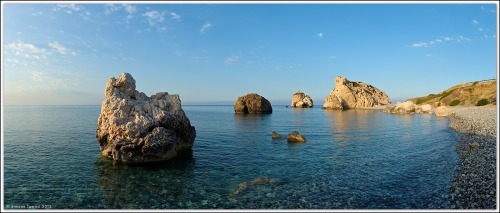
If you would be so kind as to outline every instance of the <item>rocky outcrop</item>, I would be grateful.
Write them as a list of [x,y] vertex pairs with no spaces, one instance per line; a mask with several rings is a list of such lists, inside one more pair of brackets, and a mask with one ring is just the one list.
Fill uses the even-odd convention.
[[300,90],[294,94],[292,98],[291,107],[294,108],[309,108],[313,107],[313,102],[310,96],[306,95],[301,91]]
[[135,81],[131,75],[127,73],[121,73],[117,79],[113,77],[107,81],[105,92],[105,99],[102,103],[96,134],[100,149],[102,155],[121,163],[139,163],[168,160],[176,156],[178,151],[192,148],[196,134],[195,128],[191,125],[189,120],[181,107],[181,101],[178,95],[170,95],[166,92],[160,92],[148,98],[144,93],[136,91]]
[[287,140],[289,142],[304,142],[306,141],[305,137],[300,134],[296,131],[294,131],[289,134],[288,133]]
[[389,98],[386,93],[378,89],[371,85],[361,82],[352,82],[347,79],[343,77],[337,76],[335,80],[335,87],[325,99],[325,102],[323,106],[324,109],[344,109],[366,107],[372,107],[378,105],[387,105],[391,103]]
[[234,105],[234,109],[236,114],[263,114],[272,113],[272,108],[271,104],[268,100],[261,96],[255,93],[251,93],[244,96],[239,96]]
[[435,111],[435,115],[438,116],[448,116],[452,114],[452,112],[448,107],[444,106],[439,106],[441,107],[437,107]]

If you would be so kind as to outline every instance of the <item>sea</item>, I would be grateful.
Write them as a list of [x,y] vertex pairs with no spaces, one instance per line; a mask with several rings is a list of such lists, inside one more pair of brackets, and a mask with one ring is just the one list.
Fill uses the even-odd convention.
[[[249,115],[236,115],[232,105],[183,105],[184,110],[196,130],[196,137],[192,151],[181,152],[175,159],[160,163],[133,165],[117,164],[101,156],[95,133],[101,106],[4,106],[2,155],[3,161],[3,208],[10,210],[70,209],[254,209],[445,209],[450,208],[449,191],[457,166],[456,147],[458,136],[449,126],[449,118],[423,114],[403,115],[387,114],[379,110],[357,109],[343,110],[325,110],[320,107],[301,109],[289,108],[284,105],[273,106],[273,114]],[[307,139],[305,143],[290,143],[285,139],[291,131],[297,131]],[[272,130],[282,135],[281,139],[271,139]]]

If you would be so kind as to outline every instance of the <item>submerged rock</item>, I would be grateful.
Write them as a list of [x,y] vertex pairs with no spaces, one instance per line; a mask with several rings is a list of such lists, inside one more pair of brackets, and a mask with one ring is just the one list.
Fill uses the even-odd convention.
[[313,102],[310,96],[306,95],[301,91],[299,89],[299,91],[295,93],[292,97],[291,107],[294,108],[309,108],[313,107]]
[[282,137],[281,134],[278,133],[274,131],[272,131],[272,139],[278,139]]
[[234,109],[236,114],[263,114],[272,113],[272,108],[271,104],[268,100],[261,96],[255,93],[251,93],[244,96],[239,96],[234,105]]
[[289,134],[288,133],[287,140],[289,142],[305,142],[306,140],[304,136],[300,135],[297,131],[294,131]]
[[323,106],[324,109],[344,109],[366,107],[372,107],[378,105],[386,105],[392,103],[386,93],[378,89],[371,85],[361,82],[350,82],[346,77],[337,76],[335,80],[335,87],[325,99],[325,102]]
[[105,99],[102,103],[96,134],[100,149],[102,155],[121,163],[139,163],[168,160],[176,156],[178,151],[192,148],[196,134],[195,128],[191,124],[181,107],[181,102],[178,95],[170,95],[166,92],[160,92],[148,98],[144,93],[136,91],[135,81],[131,75],[127,73],[121,73],[117,80],[113,77],[107,81],[105,92]]

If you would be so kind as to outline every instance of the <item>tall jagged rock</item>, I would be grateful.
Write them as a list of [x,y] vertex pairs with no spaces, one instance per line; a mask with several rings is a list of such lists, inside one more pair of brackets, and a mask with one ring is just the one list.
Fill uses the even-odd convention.
[[234,109],[236,114],[265,114],[272,113],[272,107],[270,102],[265,98],[255,93],[251,93],[246,95],[238,97],[234,105]]
[[195,128],[191,125],[189,120],[181,107],[181,101],[178,95],[170,95],[166,92],[160,92],[148,98],[144,93],[136,91],[135,81],[131,75],[127,73],[121,73],[117,79],[113,77],[107,81],[105,92],[105,99],[102,103],[96,134],[100,149],[102,155],[121,163],[139,163],[168,160],[176,156],[178,151],[185,149],[189,150],[192,148],[196,134]]
[[306,95],[301,91],[299,90],[299,91],[295,93],[292,97],[291,106],[293,108],[309,108],[313,107],[313,102],[310,96]]
[[344,109],[364,107],[370,107],[378,105],[386,105],[392,103],[386,93],[378,89],[371,85],[361,82],[350,82],[346,77],[337,76],[335,80],[335,87],[325,99],[325,103],[322,108],[329,109]]

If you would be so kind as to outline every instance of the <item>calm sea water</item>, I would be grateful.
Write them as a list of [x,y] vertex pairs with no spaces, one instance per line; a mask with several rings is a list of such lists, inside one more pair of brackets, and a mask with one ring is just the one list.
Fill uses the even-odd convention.
[[[457,162],[455,150],[457,136],[448,126],[450,120],[430,115],[393,115],[374,110],[329,111],[320,108],[296,109],[274,106],[272,115],[235,115],[232,106],[182,106],[192,124],[196,127],[197,135],[192,152],[184,153],[174,160],[154,165],[116,165],[101,157],[95,135],[100,106],[6,106],[4,110],[4,138],[3,149],[4,171],[4,208],[103,209],[161,209],[210,209],[219,208],[242,209],[409,209],[449,208],[447,197]],[[305,144],[290,144],[286,142],[286,135],[294,130],[298,131],[308,139]],[[271,135],[272,130],[282,134],[284,139],[272,140]]]

